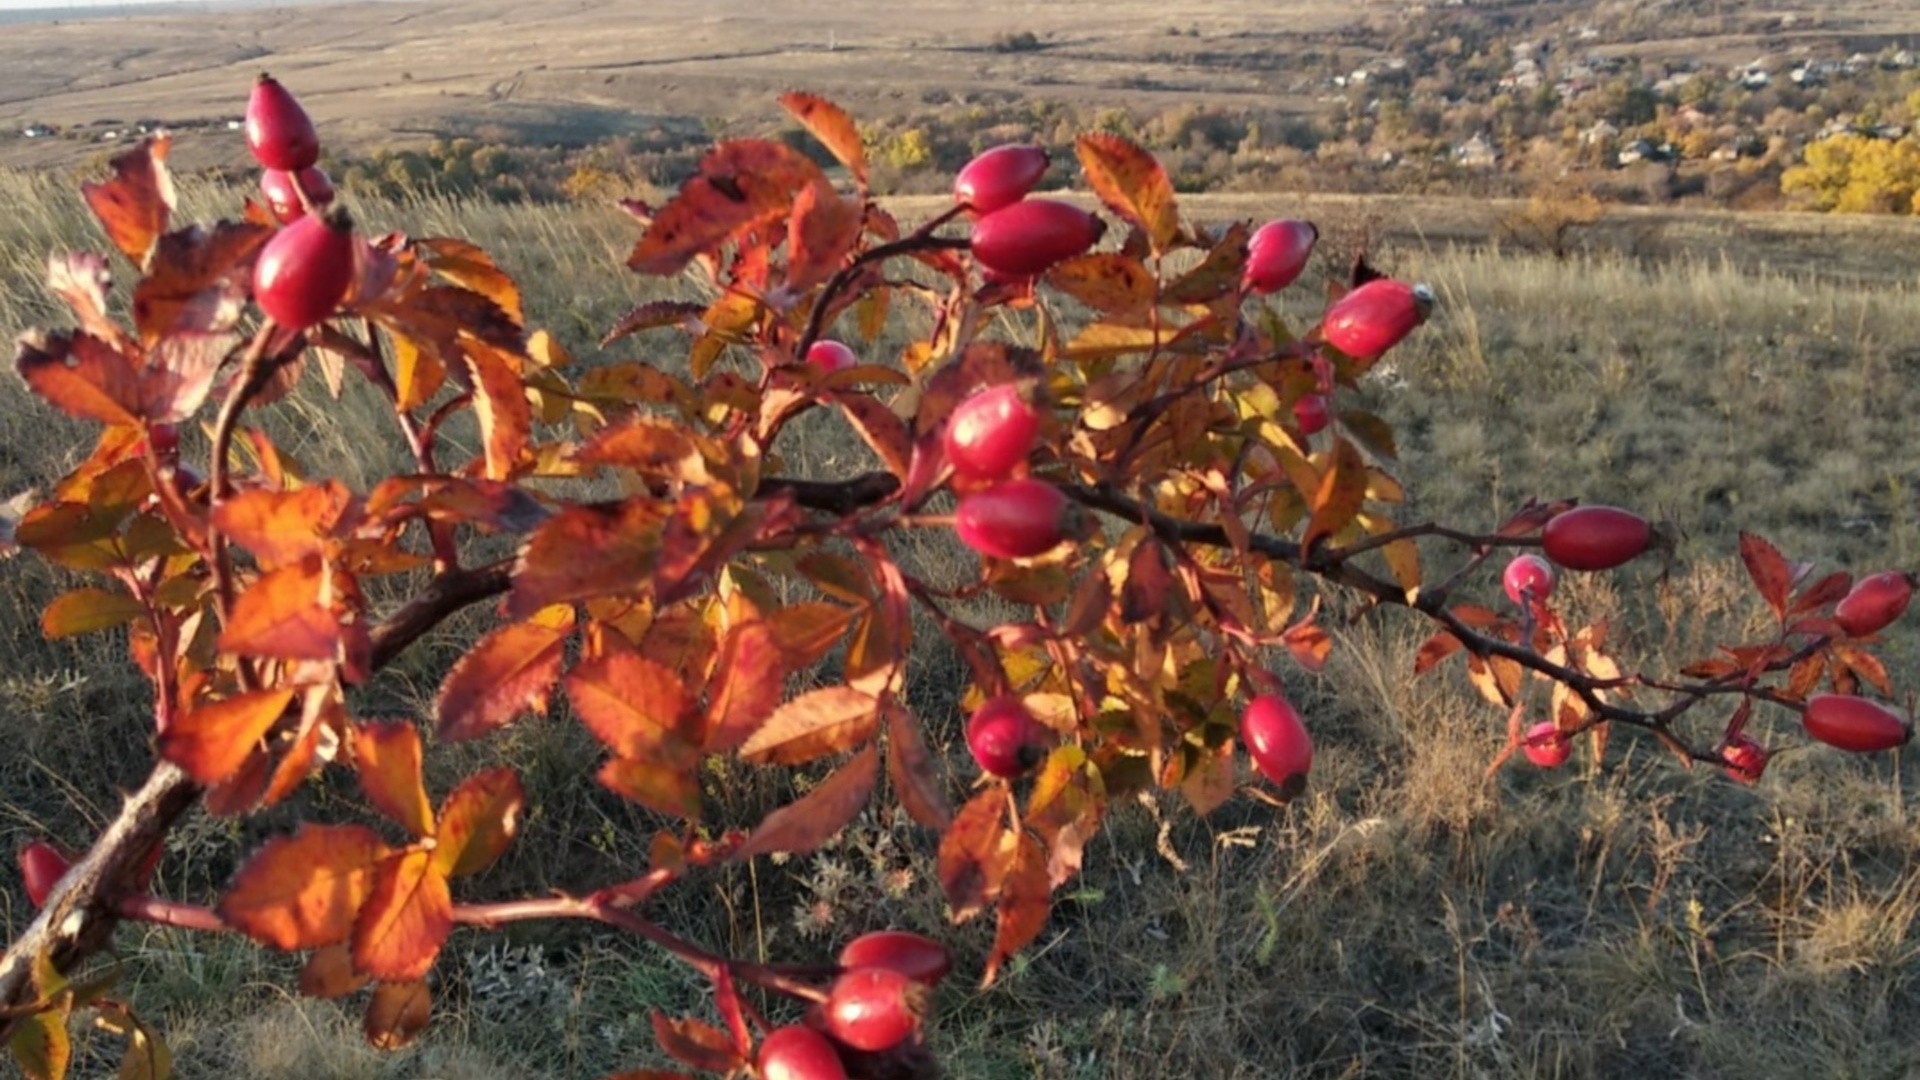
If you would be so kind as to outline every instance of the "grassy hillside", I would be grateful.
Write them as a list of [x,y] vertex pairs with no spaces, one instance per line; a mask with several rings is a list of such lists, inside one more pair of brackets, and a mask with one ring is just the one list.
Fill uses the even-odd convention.
[[[1909,1020],[1920,1003],[1920,832],[1904,806],[1912,772],[1896,755],[1860,760],[1795,742],[1787,716],[1761,716],[1752,731],[1788,746],[1756,790],[1680,769],[1647,740],[1616,738],[1608,760],[1544,774],[1521,765],[1481,782],[1504,725],[1453,672],[1409,678],[1421,628],[1393,614],[1336,619],[1337,657],[1322,677],[1288,674],[1321,747],[1313,791],[1286,811],[1241,797],[1204,821],[1171,804],[1121,807],[1037,944],[992,991],[973,990],[988,931],[946,929],[924,834],[889,818],[868,816],[825,853],[699,878],[660,901],[659,919],[719,948],[782,960],[821,954],[873,925],[917,927],[956,941],[961,973],[939,996],[935,1040],[957,1080],[1337,1077],[1904,1077],[1920,1068]],[[1648,567],[1567,582],[1576,615],[1614,614],[1626,658],[1668,670],[1753,624],[1733,546],[1740,527],[1767,534],[1788,554],[1870,570],[1913,565],[1920,542],[1920,443],[1908,434],[1920,397],[1920,289],[1914,236],[1875,231],[1878,266],[1841,234],[1734,218],[1671,219],[1650,249],[1619,221],[1568,262],[1443,236],[1436,213],[1480,221],[1485,209],[1318,203],[1331,274],[1355,237],[1372,236],[1374,260],[1437,287],[1441,308],[1365,393],[1397,423],[1417,514],[1483,526],[1530,495],[1576,495],[1658,511],[1686,533],[1670,577]],[[648,1011],[700,1008],[701,988],[644,947],[589,930],[532,926],[502,935],[456,934],[435,978],[437,1024],[417,1049],[385,1057],[359,1046],[353,1009],[293,998],[290,962],[242,943],[137,927],[122,932],[126,998],[170,1034],[184,1075],[333,1080],[385,1077],[596,1077],[654,1059]],[[0,724],[0,847],[36,834],[82,843],[147,767],[144,687],[108,637],[43,643],[36,618],[61,577],[29,556],[0,566]],[[437,204],[360,207],[369,227],[466,235],[493,251],[527,286],[530,318],[558,333],[586,363],[661,347],[662,337],[601,352],[591,344],[624,309],[659,292],[620,269],[634,228],[616,212]],[[598,752],[564,717],[438,756],[437,793],[480,760],[507,760],[525,773],[535,806],[512,865],[480,880],[499,894],[584,885],[640,860],[657,819],[577,783]],[[101,245],[71,193],[15,176],[0,183],[0,324],[13,330],[59,318],[38,282],[47,250]],[[241,822],[198,817],[171,842],[159,885],[167,894],[206,899],[246,849],[295,814],[340,815],[353,786],[332,775],[288,810]],[[275,414],[300,458],[362,483],[392,443],[367,402],[307,385]],[[80,434],[0,378],[0,495],[47,480],[75,455]],[[476,613],[382,677],[363,706],[368,715],[419,715]],[[916,657],[916,703],[956,755],[953,664],[931,649]],[[744,814],[791,796],[782,783],[738,776],[727,802]],[[1192,213],[1251,216],[1297,202],[1193,204]],[[1899,677],[1920,675],[1909,628],[1887,650]],[[23,901],[9,876],[0,892],[0,927],[24,925]],[[231,192],[191,187],[190,215],[236,203]],[[848,447],[821,445],[807,469],[847,468]],[[1300,320],[1315,310],[1304,285],[1286,306]]]

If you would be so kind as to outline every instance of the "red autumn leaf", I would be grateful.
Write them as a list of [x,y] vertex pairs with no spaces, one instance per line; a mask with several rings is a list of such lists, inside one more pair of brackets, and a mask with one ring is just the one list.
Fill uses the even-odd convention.
[[602,339],[600,343],[603,348],[620,339],[645,330],[671,326],[687,330],[706,310],[704,305],[685,301],[659,300],[640,305],[624,315]]
[[793,510],[790,499],[762,500],[743,505],[738,497],[715,488],[689,489],[678,498],[661,534],[660,547],[654,562],[653,592],[656,605],[669,605],[692,594],[718,574],[723,566],[748,548],[761,533],[769,518]]
[[665,518],[658,499],[639,497],[621,502],[575,505],[561,511],[534,532],[520,554],[507,607],[510,618],[524,618],[543,607],[605,596],[636,593],[649,582]]
[[427,1026],[431,1013],[431,992],[423,980],[384,982],[377,985],[369,1000],[363,1023],[363,1030],[370,1045],[381,1050],[397,1050],[411,1043]]
[[357,642],[348,638],[364,639],[364,628],[357,618],[358,598],[350,577],[335,572],[317,555],[274,570],[251,584],[239,597],[217,644],[221,651],[237,655],[296,660],[332,661],[355,649]]
[[738,747],[780,704],[788,668],[773,627],[767,622],[753,619],[730,627],[708,688],[706,751],[724,752]]
[[652,1027],[662,1050],[675,1059],[702,1070],[715,1073],[732,1074],[744,1064],[747,1059],[733,1045],[726,1033],[708,1024],[691,1018],[673,1019],[656,1010],[652,1014]]
[[879,702],[872,696],[847,686],[833,686],[808,692],[778,708],[740,747],[739,752],[743,759],[762,765],[794,765],[850,749],[871,738],[877,726]]
[[889,409],[875,398],[862,394],[842,394],[834,401],[845,413],[855,429],[873,450],[885,467],[896,476],[904,479],[909,472],[912,452],[911,440],[905,424]]
[[1030,834],[1021,833],[997,901],[997,923],[995,937],[982,980],[983,987],[993,983],[1003,961],[1031,942],[1045,926],[1049,912],[1049,887],[1046,854]]
[[123,625],[146,615],[146,608],[130,594],[95,588],[81,588],[63,594],[50,603],[43,611],[41,624],[44,635],[54,639],[91,633]]
[[324,999],[338,998],[357,991],[369,981],[367,976],[353,969],[351,948],[344,943],[337,943],[315,950],[302,968],[297,980],[298,989],[303,995]]
[[1415,657],[1414,672],[1416,676],[1423,674],[1462,649],[1461,640],[1448,631],[1439,631],[1420,646]]
[[293,563],[325,551],[328,539],[358,511],[353,493],[338,481],[331,480],[289,492],[254,489],[242,491],[223,501],[213,516],[213,523],[232,540],[253,553],[263,567],[269,569]]
[[1842,571],[1829,574],[1805,589],[1795,597],[1788,612],[1789,616],[1802,615],[1837,601],[1847,594],[1852,585],[1851,574]]
[[787,239],[788,253],[787,287],[793,292],[802,294],[827,281],[846,261],[861,236],[863,219],[860,207],[842,198],[823,182],[802,189],[794,201]]
[[955,922],[963,922],[977,915],[998,896],[1010,867],[1017,840],[1005,826],[1006,791],[996,786],[980,790],[960,811],[942,837],[938,854],[938,873]]
[[1192,747],[1182,751],[1192,758],[1180,780],[1180,789],[1197,815],[1206,816],[1230,799],[1235,789],[1234,758],[1231,742],[1217,747]]
[[[1049,887],[1058,887],[1081,870],[1085,845],[1095,836],[1105,812],[1104,796],[1082,748],[1070,743],[1053,750],[1032,788],[1024,821],[1045,843]],[[1201,751],[1214,758],[1226,757],[1224,777],[1212,772],[1197,785],[1203,788],[1199,799],[1191,789],[1188,793],[1198,807],[1209,798],[1218,797],[1217,788],[1224,784],[1230,795],[1232,788],[1231,742],[1214,751]]]
[[290,688],[244,693],[220,700],[199,704],[173,720],[159,739],[161,754],[204,784],[217,784],[235,773],[284,714],[296,691]]
[[660,754],[645,759],[613,757],[604,764],[597,778],[601,784],[616,794],[669,815],[697,821],[702,817],[702,800],[697,771],[699,756],[683,745],[676,745],[669,754]]
[[661,276],[679,273],[699,253],[711,251],[740,231],[767,218],[782,216],[796,192],[824,179],[818,167],[803,154],[779,141],[744,139],[719,143],[702,158],[697,173],[683,184],[677,194],[657,212],[627,260],[629,267],[642,273]]
[[735,853],[735,857],[745,859],[754,855],[782,852],[805,854],[815,850],[843,829],[869,802],[878,777],[878,750],[870,743],[865,749],[800,799],[768,814]]
[[175,189],[165,162],[171,142],[166,135],[153,135],[112,159],[113,179],[81,184],[84,198],[112,242],[134,265],[145,268],[154,246],[165,231],[176,200]]
[[794,91],[781,95],[779,102],[852,173],[857,184],[864,188],[867,182],[867,168],[863,144],[854,121],[845,111],[829,100],[809,93]]
[[690,693],[679,672],[634,652],[616,651],[578,665],[567,675],[566,688],[574,709],[586,727],[619,758],[643,758],[657,754],[669,747],[698,747],[698,743],[688,738]]
[[144,414],[140,375],[128,358],[105,341],[86,334],[29,334],[20,339],[15,362],[16,370],[34,392],[63,411],[81,419],[112,425],[132,425]]
[[810,666],[826,655],[846,633],[854,618],[862,609],[821,601],[815,601],[784,606],[768,616],[767,622],[789,669],[799,670]]
[[520,468],[531,438],[532,415],[525,388],[521,381],[519,360],[510,353],[474,339],[463,339],[463,355],[474,393],[473,408],[479,424],[483,454],[483,477],[497,480],[511,479]]
[[373,884],[353,928],[354,967],[381,981],[411,981],[425,977],[452,927],[452,903],[447,877],[436,865],[431,851],[414,849],[381,862],[376,872]]
[[1352,523],[1364,505],[1368,482],[1366,464],[1353,444],[1342,438],[1335,438],[1332,458],[1317,490],[1310,495],[1309,500],[1312,516],[1302,542],[1303,550],[1312,548],[1322,540],[1333,536]]
[[481,872],[499,858],[515,838],[526,798],[516,773],[509,767],[496,767],[471,776],[455,788],[444,800],[435,830],[434,860],[439,872],[451,877],[463,877]]
[[1742,559],[1759,594],[1779,618],[1784,618],[1792,583],[1792,573],[1781,553],[1769,542],[1760,536],[1743,531],[1739,535],[1739,546]]
[[1075,147],[1087,181],[1108,208],[1142,228],[1157,255],[1166,253],[1179,239],[1178,212],[1172,184],[1158,161],[1146,150],[1118,135],[1098,131],[1080,136]]
[[409,721],[355,724],[350,741],[354,764],[362,789],[371,805],[417,838],[433,833],[432,813],[422,776],[422,746],[417,729]]
[[494,629],[458,660],[449,671],[434,701],[436,731],[443,741],[460,741],[481,736],[502,728],[524,712],[546,713],[549,693],[560,675],[567,641],[572,635],[575,618],[571,605],[558,605],[538,611],[530,620]]
[[220,915],[231,926],[260,943],[283,950],[312,949],[345,941],[352,932],[356,918],[373,885],[375,869],[390,851],[377,834],[361,825],[305,825],[295,835],[271,840],[250,857],[217,907]]
[[239,324],[248,300],[252,260],[273,233],[271,228],[247,223],[221,222],[210,227],[192,226],[159,237],[148,272],[133,288],[132,313],[142,341],[151,346],[172,334],[225,335]]
[[953,813],[935,769],[934,759],[927,746],[919,726],[912,714],[900,702],[889,700],[885,709],[887,720],[887,760],[889,776],[897,799],[913,820],[929,828],[943,831],[952,824]]

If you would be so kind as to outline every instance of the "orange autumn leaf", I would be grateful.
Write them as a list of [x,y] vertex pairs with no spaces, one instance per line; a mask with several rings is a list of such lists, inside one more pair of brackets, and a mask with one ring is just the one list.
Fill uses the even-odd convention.
[[176,719],[159,738],[162,755],[179,766],[203,784],[217,784],[236,772],[284,713],[296,693],[292,688],[250,692],[198,705]]
[[549,693],[559,677],[567,643],[576,621],[570,605],[557,605],[538,612],[528,621],[499,628],[490,633],[452,665],[434,701],[434,718],[439,738],[450,742],[479,737],[505,726],[525,712],[546,712]]
[[408,1045],[427,1027],[431,1014],[431,993],[424,980],[379,983],[370,997],[363,1021],[363,1031],[370,1045],[380,1050],[396,1050]]
[[1031,942],[1045,926],[1050,908],[1049,901],[1050,889],[1046,854],[1031,834],[1021,833],[997,901],[997,922],[995,938],[987,962],[982,982],[983,987],[993,983],[1003,961]]
[[414,849],[382,862],[353,929],[353,951],[355,968],[381,981],[408,981],[425,977],[453,925],[451,896],[447,876],[436,866],[432,851]]
[[775,852],[803,854],[814,851],[844,828],[869,802],[878,777],[878,749],[870,743],[864,750],[797,801],[769,813],[736,852],[737,859]]
[[266,569],[294,563],[325,550],[327,540],[354,509],[355,497],[343,484],[332,480],[289,492],[255,489],[238,492],[222,502],[213,515],[213,524],[236,543],[250,551]]
[[239,597],[219,641],[219,649],[232,654],[294,660],[334,660],[356,650],[365,632],[351,621],[359,602],[350,577],[337,573],[316,555],[270,572],[250,585]]
[[688,743],[683,727],[690,697],[679,673],[635,653],[621,650],[577,665],[565,680],[569,698],[585,726],[619,757],[640,758],[659,752],[663,746]]
[[806,693],[780,707],[739,748],[740,756],[759,765],[790,765],[803,763],[829,754],[845,751],[871,738],[877,728],[879,701],[870,695],[846,686],[824,688]]
[[512,768],[498,767],[471,776],[449,793],[442,806],[435,830],[434,862],[441,872],[451,877],[469,876],[487,868],[505,851],[516,835],[526,799],[520,782]]
[[352,730],[351,743],[354,765],[369,804],[417,837],[429,836],[433,828],[431,809],[422,778],[422,745],[417,729],[408,721],[357,724]]
[[364,826],[306,824],[294,836],[272,839],[252,855],[218,905],[218,912],[227,923],[258,942],[282,950],[314,949],[346,940],[373,885],[375,869],[390,851],[377,834]]

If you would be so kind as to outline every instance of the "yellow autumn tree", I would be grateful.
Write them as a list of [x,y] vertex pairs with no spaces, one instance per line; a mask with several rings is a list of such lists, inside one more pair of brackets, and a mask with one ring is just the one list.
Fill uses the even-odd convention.
[[1848,213],[1920,213],[1920,142],[1912,138],[1890,140],[1844,133],[1808,145],[1802,163],[1786,170],[1780,179],[1783,193],[1801,198],[1819,210]]

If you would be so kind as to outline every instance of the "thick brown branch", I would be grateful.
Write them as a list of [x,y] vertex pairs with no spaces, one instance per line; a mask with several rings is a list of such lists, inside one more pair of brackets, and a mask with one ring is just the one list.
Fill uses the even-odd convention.
[[893,474],[882,471],[872,471],[840,481],[824,481],[778,477],[770,477],[761,481],[757,495],[762,498],[772,497],[784,492],[792,495],[796,504],[804,508],[839,516],[846,516],[882,502],[899,490],[900,482]]

